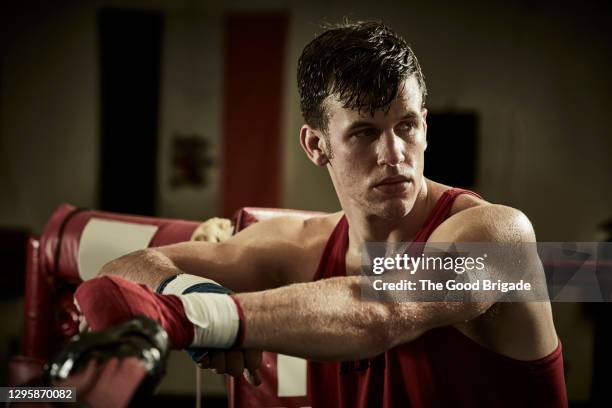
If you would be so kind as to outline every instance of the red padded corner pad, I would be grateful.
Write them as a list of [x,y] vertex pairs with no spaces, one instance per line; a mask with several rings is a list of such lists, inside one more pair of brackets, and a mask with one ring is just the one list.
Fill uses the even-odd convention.
[[53,339],[49,336],[51,336],[54,319],[54,311],[52,307],[53,287],[52,280],[47,276],[41,272],[39,259],[40,253],[39,241],[34,238],[29,238],[27,243],[26,252],[26,261],[24,305],[24,320],[22,346],[22,353],[26,356],[36,359],[47,359],[52,350]]
[[23,334],[21,348],[21,354],[10,358],[8,366],[8,386],[20,386],[35,382],[41,378],[44,361],[49,358],[58,341],[53,329],[54,321],[54,313],[52,297],[52,285],[50,280],[40,273],[39,262],[39,243],[37,239],[30,237],[27,242],[26,251],[25,289]]
[[43,274],[52,276],[68,283],[77,284],[81,282],[78,267],[78,256],[81,236],[85,227],[91,219],[99,219],[157,226],[158,229],[148,246],[153,247],[166,245],[184,241],[189,241],[193,232],[201,222],[127,215],[84,209],[80,209],[68,204],[63,204],[55,211],[46,225],[40,238],[40,263]]
[[[83,209],[65,204],[59,207],[50,218],[40,238],[40,242],[33,238],[28,241],[26,276],[24,336],[22,347],[22,355],[12,358],[9,366],[11,385],[24,384],[39,377],[43,363],[57,351],[76,329],[76,316],[72,300],[73,292],[81,282],[78,267],[78,258],[81,235],[89,220],[93,218],[122,221],[157,226],[157,231],[148,245],[152,247],[190,240],[193,231],[199,226],[200,222],[123,215]],[[235,231],[237,232],[258,221],[278,216],[291,215],[306,218],[323,215],[318,212],[263,208],[243,208],[235,214]],[[275,392],[261,390],[251,395],[253,387],[246,383],[240,382],[231,386],[242,407],[250,401],[257,403],[259,398],[274,398]],[[276,370],[275,365],[276,355],[264,353],[271,365],[263,375],[270,377],[268,383],[276,384]],[[235,401],[231,392],[229,396],[230,401]]]
[[[68,204],[63,204],[57,208],[48,221],[39,240],[31,238],[28,242],[25,281],[24,326],[22,346],[23,357],[45,361],[59,349],[64,342],[78,331],[78,313],[73,302],[73,292],[81,282],[78,265],[80,240],[85,227],[91,219],[110,220],[157,226],[157,230],[148,246],[158,246],[190,240],[192,234],[201,222],[124,215],[77,208]],[[14,365],[18,366],[20,362],[16,361]]]

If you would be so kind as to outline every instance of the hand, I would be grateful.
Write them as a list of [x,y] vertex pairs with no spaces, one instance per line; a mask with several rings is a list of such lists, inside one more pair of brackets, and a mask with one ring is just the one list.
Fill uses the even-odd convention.
[[249,350],[244,349],[240,350],[228,350],[224,351],[220,350],[212,351],[205,356],[198,364],[202,369],[212,369],[218,374],[228,374],[238,379],[242,374],[250,384],[257,386],[261,384],[261,378],[258,370],[262,361],[262,352],[258,350]]
[[232,236],[233,231],[233,227],[229,219],[214,217],[202,223],[196,228],[192,234],[191,241],[217,242],[223,242]]

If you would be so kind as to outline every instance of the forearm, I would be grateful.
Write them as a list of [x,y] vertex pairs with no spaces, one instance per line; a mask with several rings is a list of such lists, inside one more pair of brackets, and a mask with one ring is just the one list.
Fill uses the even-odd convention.
[[253,254],[239,245],[228,243],[186,242],[167,246],[136,251],[107,263],[100,271],[98,275],[116,275],[135,282],[145,284],[153,289],[157,288],[165,278],[174,275],[184,273],[210,279],[236,292],[260,290],[280,285],[275,282],[279,279],[273,278],[273,268],[265,267],[259,267],[256,272],[253,266],[257,254]]
[[354,276],[328,279],[315,282],[297,284],[260,292],[236,294],[244,313],[245,334],[244,347],[272,351],[307,358],[312,360],[331,361],[356,360],[375,356],[391,348],[414,340],[430,329],[470,320],[483,313],[491,306],[491,302],[380,302],[361,299],[362,276]]
[[161,253],[153,249],[146,249],[133,252],[109,262],[102,267],[98,274],[99,276],[108,275],[114,275],[122,277],[131,281],[144,284],[154,290],[160,285],[165,278],[182,272],[170,259]]
[[[455,302],[448,303],[432,302],[378,302],[361,299],[361,276],[327,279],[315,282],[295,284],[278,288],[255,292],[236,294],[244,313],[245,336],[243,346],[250,349],[260,349],[317,360],[352,360],[372,357],[397,345],[414,340],[431,328],[471,319],[486,310],[487,304]],[[185,270],[186,263],[177,262],[180,267],[163,253],[150,249],[132,253],[108,263],[102,268],[100,275],[117,275],[132,281],[145,284],[154,290],[167,277],[192,270]]]
[[360,299],[360,277],[344,277],[303,284],[297,284],[260,292],[244,293],[237,295],[244,312],[246,331],[244,346],[250,348],[261,349],[318,360],[350,360],[372,357],[390,348],[393,340],[390,336],[393,330],[393,326],[398,324],[388,304],[367,301]]

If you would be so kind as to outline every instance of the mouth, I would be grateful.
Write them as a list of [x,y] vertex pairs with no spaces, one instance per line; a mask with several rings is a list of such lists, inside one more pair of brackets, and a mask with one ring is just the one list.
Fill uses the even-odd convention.
[[405,176],[397,175],[399,176],[394,176],[388,177],[375,184],[374,187],[377,190],[388,195],[403,195],[407,193],[412,183],[412,179]]
[[401,175],[397,175],[395,176],[391,176],[384,179],[376,184],[375,183],[375,187],[377,187],[381,185],[390,184],[394,184],[406,182],[411,182],[411,179],[405,176]]

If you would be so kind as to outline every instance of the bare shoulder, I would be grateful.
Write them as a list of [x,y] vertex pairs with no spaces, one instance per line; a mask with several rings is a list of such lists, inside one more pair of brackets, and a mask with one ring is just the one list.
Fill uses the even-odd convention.
[[431,235],[430,240],[440,242],[474,241],[491,242],[535,242],[535,235],[531,223],[525,214],[519,210],[508,206],[490,203],[476,197],[464,195],[458,198],[451,214]]
[[279,284],[285,284],[308,281],[314,276],[321,254],[330,235],[342,215],[340,212],[308,218],[298,217],[289,215],[272,218],[258,222],[244,229],[226,242],[230,245],[236,245],[256,249],[260,262],[272,264],[279,269],[281,277]]
[[304,220],[304,227],[302,232],[304,236],[304,238],[317,240],[323,238],[327,239],[340,220],[344,213],[341,211],[333,213],[314,217]]
[[241,231],[230,239],[229,241],[236,243],[256,243],[260,245],[276,244],[292,242],[304,245],[321,238],[329,235],[339,220],[342,215],[342,211],[334,213],[306,218],[288,215],[266,219],[253,224]]
[[[477,343],[493,351],[509,357],[521,360],[533,360],[550,354],[558,345],[549,302],[515,302],[513,303],[496,303],[484,314],[470,321],[453,325],[462,333]],[[535,234],[529,218],[518,209],[503,205],[494,204],[470,195],[463,195],[457,198],[450,217],[437,228],[430,238],[431,241],[444,242],[487,242],[514,243],[535,242]]]

